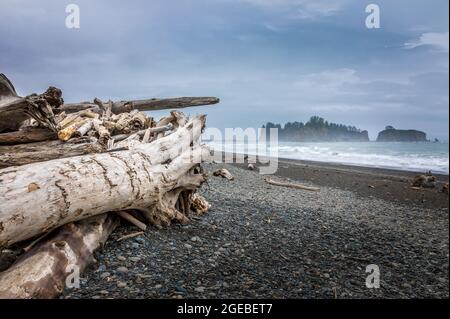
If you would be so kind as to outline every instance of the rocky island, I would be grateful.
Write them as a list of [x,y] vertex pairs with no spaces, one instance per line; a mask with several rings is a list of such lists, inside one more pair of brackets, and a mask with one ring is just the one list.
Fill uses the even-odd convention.
[[421,131],[411,129],[407,130],[397,129],[391,126],[387,126],[384,130],[379,133],[377,138],[377,142],[427,142],[426,133]]
[[353,126],[349,126],[341,124],[331,123],[318,116],[312,116],[307,123],[299,122],[287,122],[283,128],[280,124],[276,124],[269,122],[265,125],[263,125],[263,129],[266,129],[266,135],[269,139],[270,128],[278,128],[279,141],[304,142],[368,142],[369,140],[368,131],[359,129]]

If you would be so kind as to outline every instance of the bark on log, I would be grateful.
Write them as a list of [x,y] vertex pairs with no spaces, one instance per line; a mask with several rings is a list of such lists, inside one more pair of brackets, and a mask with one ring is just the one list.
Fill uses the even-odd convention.
[[205,176],[191,171],[205,158],[209,157],[209,150],[198,143],[206,118],[202,115],[193,118],[185,125],[175,132],[152,143],[141,145],[130,151],[115,152],[74,157],[8,168],[0,170],[0,248],[35,236],[70,222],[107,212],[134,209],[143,211],[151,222],[169,223],[173,220],[186,221],[187,217],[174,208],[181,190],[196,190],[205,180]]
[[67,276],[77,269],[82,273],[93,260],[93,253],[104,244],[106,240],[118,223],[118,218],[113,214],[102,214],[77,222],[68,224],[55,231],[55,235],[50,235],[47,239],[37,244],[29,251],[25,253],[9,268],[0,274],[0,299],[15,299],[36,298],[41,299],[54,298],[61,294],[65,286]]
[[44,128],[34,128],[30,127],[21,130],[7,133],[0,134],[0,145],[12,145],[37,142],[49,140],[53,140],[57,139],[56,133],[48,129]]
[[[220,99],[213,97],[179,97],[181,98],[152,99],[112,102],[112,113],[117,114],[133,111],[131,110],[150,111],[168,109],[174,109],[206,105],[211,105],[219,103]],[[77,111],[88,109],[93,109],[101,113],[100,107],[97,104],[89,102],[84,102],[82,103],[71,103],[65,104],[61,107],[61,111],[68,113],[79,112]]]

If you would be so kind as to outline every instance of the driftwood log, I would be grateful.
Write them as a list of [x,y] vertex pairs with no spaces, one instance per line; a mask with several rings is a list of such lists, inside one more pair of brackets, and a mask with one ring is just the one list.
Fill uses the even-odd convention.
[[[129,112],[133,110],[146,111],[151,111],[167,109],[175,109],[206,105],[212,105],[220,102],[219,98],[211,97],[182,97],[180,98],[154,99],[135,100],[112,102],[112,113],[117,114]],[[66,104],[61,107],[61,111],[68,113],[78,112],[82,110],[89,109],[99,113],[100,109],[97,104],[88,102],[83,102],[81,103],[72,103]]]
[[37,142],[49,140],[53,140],[57,139],[56,133],[48,129],[35,127],[28,127],[21,130],[5,133],[0,134],[0,145],[12,145]]
[[118,224],[118,218],[112,214],[103,214],[77,222],[65,225],[56,231],[54,235],[50,235],[40,243],[24,254],[9,268],[0,274],[0,299],[23,298],[55,298],[62,292],[65,286],[67,277],[74,271],[82,272],[94,259],[93,253],[103,245],[110,234]]

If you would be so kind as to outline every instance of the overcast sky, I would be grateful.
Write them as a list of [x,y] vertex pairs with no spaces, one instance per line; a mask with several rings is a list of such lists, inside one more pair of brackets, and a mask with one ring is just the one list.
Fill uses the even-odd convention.
[[[371,139],[388,124],[398,128],[413,128],[426,131],[430,136],[448,140],[449,114],[449,60],[448,0],[369,0],[176,0],[126,1],[104,0],[49,1],[37,0],[0,0],[0,71],[8,76],[22,95],[44,91],[48,85],[60,86],[67,102],[91,100],[95,97],[116,99],[134,99],[150,97],[193,96],[216,96],[222,99],[221,105],[189,109],[191,113],[204,112],[208,114],[208,125],[216,127],[259,127],[266,122],[306,121],[311,115],[319,115],[330,121],[352,125],[369,130]],[[377,3],[381,10],[381,29],[367,29],[365,7],[371,3]],[[67,29],[65,6],[71,3],[80,5],[80,29]]]

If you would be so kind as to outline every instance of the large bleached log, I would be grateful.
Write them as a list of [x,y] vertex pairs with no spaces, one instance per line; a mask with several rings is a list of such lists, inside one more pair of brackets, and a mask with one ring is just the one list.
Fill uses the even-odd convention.
[[118,218],[113,214],[102,214],[77,222],[65,225],[34,246],[31,250],[25,253],[9,268],[0,274],[0,299],[51,298],[57,297],[63,290],[66,285],[66,280],[73,284],[68,276],[73,275],[77,272],[83,272],[94,258],[93,252],[104,245],[106,240],[118,223]]
[[179,195],[185,190],[195,191],[205,180],[204,174],[197,172],[196,168],[203,159],[209,157],[209,149],[198,144],[205,120],[204,115],[194,117],[173,133],[151,143],[138,145],[132,150],[80,156],[37,163],[16,167],[12,167],[0,170],[0,248],[35,236],[70,222],[107,212],[134,209],[144,212],[149,221],[156,223],[160,221],[165,224],[173,220],[182,222],[186,220],[186,216],[175,208]]
[[[179,98],[155,99],[157,98],[138,100],[112,102],[112,112],[115,114],[130,112],[133,110],[146,111],[150,111],[168,109],[174,109],[206,105],[212,105],[221,102],[217,97],[181,97]],[[81,103],[72,103],[64,104],[61,108],[61,110],[67,113],[72,113],[87,109],[93,109],[100,113],[101,110],[97,104],[89,102],[83,102]]]

